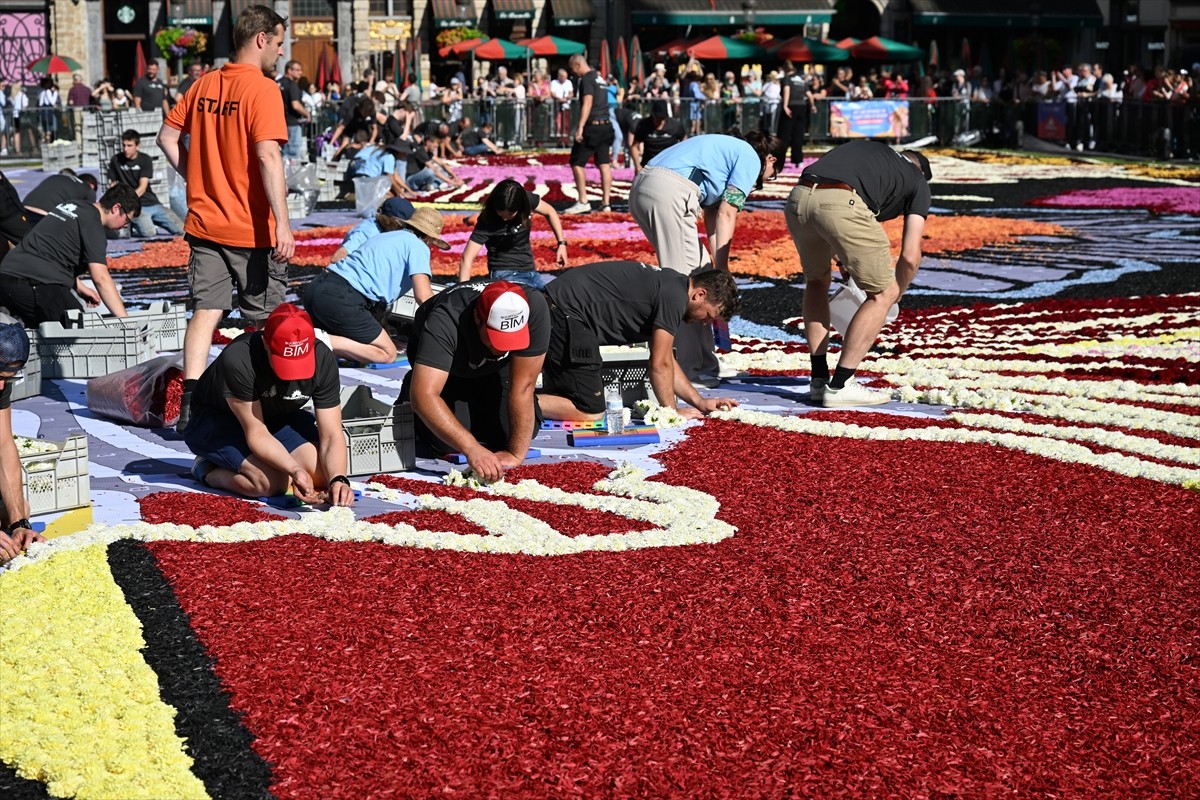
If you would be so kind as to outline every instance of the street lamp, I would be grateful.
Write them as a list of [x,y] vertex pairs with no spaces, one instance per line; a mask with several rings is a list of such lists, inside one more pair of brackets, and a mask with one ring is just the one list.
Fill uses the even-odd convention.
[[757,0],[744,0],[743,5],[744,18],[747,32],[754,33],[754,26],[756,19]]

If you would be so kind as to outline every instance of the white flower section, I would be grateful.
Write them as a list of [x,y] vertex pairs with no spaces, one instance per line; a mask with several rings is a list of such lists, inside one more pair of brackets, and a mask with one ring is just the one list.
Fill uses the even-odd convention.
[[1173,386],[1147,385],[1125,380],[1079,380],[1041,375],[1022,377],[995,374],[947,365],[940,369],[930,368],[925,361],[917,362],[907,360],[888,365],[895,368],[885,375],[886,380],[896,385],[945,389],[965,383],[975,388],[1062,395],[1072,397],[1089,397],[1095,400],[1124,400],[1200,407],[1200,386]]
[[[1026,361],[982,358],[965,355],[963,350],[958,350],[955,357],[922,358],[918,361],[907,354],[901,357],[869,353],[863,362],[868,370],[906,372],[905,364],[917,364],[922,368],[945,369],[964,369],[980,372],[1062,373],[1064,369],[1091,370],[1128,367],[1132,365],[1122,361],[1076,363],[1045,361]],[[1169,385],[1156,385],[1147,387],[1149,391],[1186,394],[1192,390]]]
[[680,414],[676,408],[667,408],[660,405],[654,397],[636,401],[636,408],[643,421],[647,424],[654,425],[659,428],[669,428],[683,426],[687,420]]
[[94,525],[80,533],[29,546],[28,554],[14,559],[7,568],[13,569],[64,552],[129,538],[144,541],[246,542],[299,533],[336,541],[373,541],[391,545],[467,552],[542,555],[565,555],[593,551],[620,551],[657,547],[716,543],[735,534],[736,528],[715,518],[721,505],[713,497],[697,490],[645,481],[645,472],[625,466],[595,484],[594,489],[606,495],[567,492],[529,481],[512,484],[498,482],[488,487],[493,494],[553,504],[598,509],[648,523],[658,529],[626,533],[565,536],[539,519],[510,508],[503,501],[478,498],[465,501],[428,495],[420,497],[420,507],[457,514],[487,529],[487,535],[419,530],[407,524],[389,525],[359,521],[348,507],[304,514],[300,519],[237,523],[227,527],[140,523],[110,526]]
[[1194,466],[1200,466],[1200,448],[1171,445],[1156,440],[1098,428],[1063,427],[1050,424],[1035,424],[1012,418],[986,414],[970,414],[952,413],[947,415],[947,419],[969,427],[982,428],[1061,439],[1083,441],[1114,449]]
[[1082,445],[1010,433],[948,428],[898,429],[884,426],[870,427],[812,420],[804,417],[784,417],[738,408],[715,412],[710,416],[793,432],[838,438],[992,444],[1060,461],[1088,465],[1126,476],[1143,478],[1169,484],[1193,486],[1200,482],[1200,470],[1156,464],[1118,453],[1097,454]]

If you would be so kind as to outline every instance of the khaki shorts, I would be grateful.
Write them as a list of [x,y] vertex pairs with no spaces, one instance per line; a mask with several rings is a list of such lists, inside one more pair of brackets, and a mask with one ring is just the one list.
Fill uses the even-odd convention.
[[785,220],[800,257],[803,272],[807,278],[819,279],[830,276],[832,259],[835,255],[858,285],[867,293],[879,293],[895,281],[889,238],[864,201],[854,192],[842,189],[807,187],[796,185],[785,204]]
[[192,310],[203,309],[229,311],[232,307],[232,293],[236,287],[239,307],[244,318],[254,322],[262,322],[284,300],[288,275],[288,263],[274,260],[271,248],[244,248],[229,246],[196,237],[189,234],[185,237],[191,248],[188,270],[189,306]]

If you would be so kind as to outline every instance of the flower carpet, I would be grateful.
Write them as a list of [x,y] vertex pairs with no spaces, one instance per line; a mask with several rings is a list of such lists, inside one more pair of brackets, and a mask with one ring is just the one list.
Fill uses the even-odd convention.
[[[745,299],[723,367],[738,374],[716,390],[741,405],[664,433],[661,445],[574,452],[555,431],[538,435],[542,455],[488,488],[462,481],[443,464],[422,459],[417,470],[355,480],[364,497],[353,510],[301,510],[205,492],[183,475],[190,460],[172,432],[125,427],[88,414],[80,382],[55,380],[43,397],[17,402],[13,424],[24,435],[82,429],[92,442],[93,525],[29,549],[0,578],[0,637],[0,789],[6,797],[472,797],[1191,796],[1200,791],[1200,709],[1195,660],[1200,577],[1200,227],[1192,171],[1001,154],[934,154],[934,203],[921,274],[858,374],[895,398],[873,410],[825,411],[808,403],[808,355],[798,328],[803,281],[774,186],[738,219],[733,264]],[[573,262],[652,256],[626,213],[565,217]],[[176,241],[131,246],[111,261],[127,295],[169,298],[183,285]],[[350,220],[325,219],[300,233],[298,284],[322,268]],[[343,370],[343,380],[395,396],[403,370]],[[470,227],[448,214],[449,255],[435,257],[435,274],[452,275]],[[560,166],[544,157],[476,167],[520,171],[544,185]],[[535,248],[550,232],[535,222]]]

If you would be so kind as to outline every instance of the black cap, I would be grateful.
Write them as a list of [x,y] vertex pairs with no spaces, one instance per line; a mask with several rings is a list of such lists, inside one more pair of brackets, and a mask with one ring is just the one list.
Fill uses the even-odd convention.
[[668,103],[664,100],[656,100],[652,102],[651,111],[652,115],[659,117],[664,117],[668,116]]

